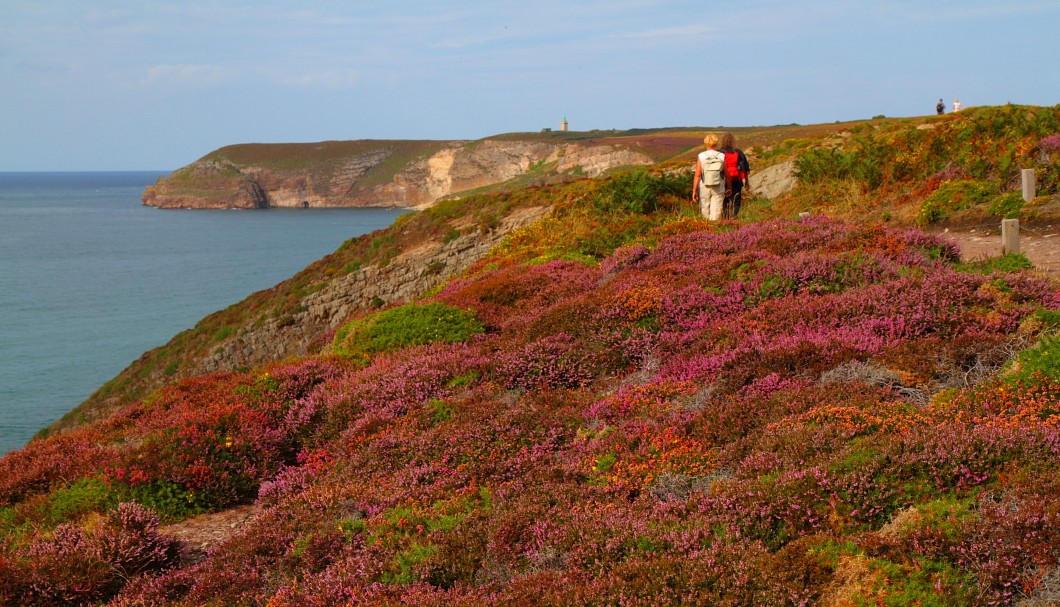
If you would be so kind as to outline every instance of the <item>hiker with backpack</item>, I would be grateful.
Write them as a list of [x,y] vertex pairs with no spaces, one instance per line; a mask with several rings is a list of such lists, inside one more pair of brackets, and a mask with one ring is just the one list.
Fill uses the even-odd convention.
[[937,115],[943,115],[945,111],[945,105],[942,98],[940,98],[937,103],[936,108]]
[[715,134],[710,133],[705,136],[703,141],[708,148],[697,156],[696,168],[694,177],[692,197],[693,201],[699,203],[702,216],[711,221],[717,221],[722,217],[723,202],[726,190],[725,167],[725,154],[715,149],[720,138]]
[[725,156],[725,177],[726,186],[723,201],[723,217],[731,219],[735,219],[740,211],[744,186],[750,192],[749,174],[750,170],[749,164],[743,151],[736,147],[735,137],[731,133],[727,132],[720,137],[720,150]]

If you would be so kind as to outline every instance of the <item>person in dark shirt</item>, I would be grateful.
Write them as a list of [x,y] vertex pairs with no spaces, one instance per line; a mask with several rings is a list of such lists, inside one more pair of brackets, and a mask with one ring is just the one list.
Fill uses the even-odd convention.
[[749,194],[751,186],[749,180],[750,166],[743,151],[736,147],[735,137],[731,133],[727,132],[722,135],[719,144],[719,150],[726,155],[726,192],[723,202],[723,217],[730,219],[736,218],[740,210],[742,202],[742,194],[745,188]]
[[940,115],[944,114],[945,110],[945,105],[944,100],[940,98],[936,106],[936,111],[938,115]]

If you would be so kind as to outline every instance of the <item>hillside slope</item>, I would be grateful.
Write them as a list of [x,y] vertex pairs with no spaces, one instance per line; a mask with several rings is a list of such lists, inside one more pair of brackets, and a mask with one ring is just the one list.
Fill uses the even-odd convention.
[[[1060,108],[1003,107],[908,119],[879,119],[822,125],[731,128],[752,160],[754,193],[762,195],[749,199],[741,220],[750,221],[815,212],[857,221],[881,221],[893,225],[921,224],[927,230],[970,225],[996,230],[1002,217],[1020,217],[1023,225],[1043,230],[1060,224],[1060,145],[1050,143],[1060,129]],[[314,352],[336,324],[383,304],[405,301],[457,274],[530,216],[520,209],[533,208],[548,214],[555,205],[586,197],[595,185],[583,180],[542,189],[518,189],[516,180],[491,186],[503,193],[469,196],[408,217],[392,228],[346,243],[340,250],[286,282],[208,317],[161,348],[147,353],[52,427],[59,429],[105,416],[170,381],[213,370],[236,370],[271,360]],[[703,130],[661,129],[645,131],[532,134],[515,134],[491,138],[505,143],[584,142],[640,149],[661,160],[654,171],[688,173]],[[324,174],[330,158],[345,158],[376,145],[364,142],[334,142],[331,156],[310,155],[311,144],[284,146],[232,146],[216,153],[244,166],[281,166]],[[1040,197],[1023,205],[1018,193],[1020,168],[1037,166]],[[598,231],[623,233],[629,222],[621,216],[590,221]],[[652,216],[655,221],[693,212],[684,186],[675,192],[687,202]],[[621,240],[618,235],[591,253],[599,257]],[[791,173],[802,171],[802,183],[792,190]],[[780,176],[777,187],[769,188],[770,176]],[[422,150],[423,143],[406,143],[411,150]],[[925,203],[931,212],[920,215]]]
[[[740,221],[705,223],[688,201],[687,159],[673,158],[653,170],[443,201],[380,232],[354,240],[285,283],[209,317],[115,378],[66,428],[0,460],[0,605],[847,605],[851,604],[1046,605],[1060,600],[1060,347],[1060,288],[1017,255],[965,265],[952,242],[911,227],[926,206],[950,213],[1037,213],[1057,197],[1056,108],[985,108],[956,118],[866,122],[857,136],[836,131],[754,146],[755,166],[793,162],[802,183],[776,199],[753,198]],[[228,511],[238,520],[207,552],[169,534],[191,516]],[[1006,207],[1011,171],[1033,164],[1044,186],[1033,203]],[[918,146],[892,156],[893,140],[926,144],[947,158],[930,167],[895,170]],[[877,221],[792,216],[815,197],[819,211]],[[202,375],[208,360],[245,362]],[[363,292],[378,281],[394,290]]]

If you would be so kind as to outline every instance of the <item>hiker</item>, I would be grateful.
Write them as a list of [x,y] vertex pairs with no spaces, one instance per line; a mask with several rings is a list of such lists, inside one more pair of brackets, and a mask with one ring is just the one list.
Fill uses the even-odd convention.
[[750,170],[749,164],[743,151],[737,148],[734,136],[730,132],[725,132],[720,139],[720,151],[725,154],[726,174],[726,188],[723,200],[723,214],[725,218],[735,219],[740,211],[742,201],[742,195],[744,187],[750,192],[749,174]]
[[720,138],[714,133],[710,133],[705,136],[703,142],[708,148],[697,156],[692,195],[693,202],[699,202],[701,214],[710,221],[717,221],[722,217],[723,200],[726,192],[725,165],[725,154],[715,149]]
[[954,112],[958,112],[962,109],[963,105],[962,104],[959,100],[955,98],[953,104],[953,110]]
[[940,98],[937,103],[936,108],[937,115],[943,115],[945,110],[945,106],[944,102],[942,98]]

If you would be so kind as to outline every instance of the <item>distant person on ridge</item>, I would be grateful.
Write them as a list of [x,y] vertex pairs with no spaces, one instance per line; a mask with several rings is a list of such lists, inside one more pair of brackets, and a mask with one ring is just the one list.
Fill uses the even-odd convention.
[[701,214],[710,221],[718,221],[722,215],[723,201],[726,190],[725,167],[725,154],[715,149],[719,140],[717,134],[709,133],[704,138],[704,144],[709,148],[697,156],[692,195],[693,202],[699,202]]
[[955,97],[953,104],[953,111],[955,112],[959,112],[963,107],[962,103],[957,99]]
[[749,193],[751,186],[749,180],[750,167],[744,152],[736,147],[735,137],[731,133],[727,132],[722,135],[720,142],[720,151],[725,154],[726,174],[726,187],[723,202],[723,214],[725,218],[735,219],[740,211],[744,186],[746,186]]
[[945,105],[942,98],[940,98],[937,103],[936,108],[937,115],[943,115],[945,110]]

